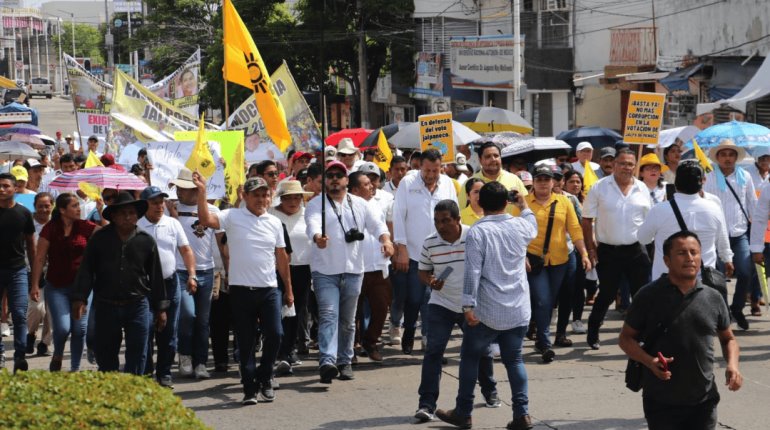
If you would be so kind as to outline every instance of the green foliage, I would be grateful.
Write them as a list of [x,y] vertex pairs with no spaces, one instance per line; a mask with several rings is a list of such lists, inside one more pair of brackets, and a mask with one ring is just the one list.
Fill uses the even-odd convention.
[[173,395],[171,391],[158,385],[150,379],[121,373],[81,372],[72,373],[64,372],[29,371],[13,375],[3,368],[0,374],[0,429],[42,429],[105,428],[150,429],[156,428],[173,429],[203,429],[208,428],[195,417],[194,413],[182,405],[181,400]]
[[93,64],[105,64],[104,59],[104,38],[103,33],[99,28],[86,24],[75,24],[74,28],[76,53],[72,53],[72,26],[68,23],[62,21],[62,32],[61,36],[53,34],[52,39],[54,46],[58,46],[60,36],[63,51],[75,57],[90,57]]

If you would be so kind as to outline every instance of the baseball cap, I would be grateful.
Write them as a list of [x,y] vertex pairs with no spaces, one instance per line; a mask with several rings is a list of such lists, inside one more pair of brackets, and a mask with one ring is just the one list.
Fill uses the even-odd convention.
[[584,142],[581,142],[577,145],[576,150],[578,152],[586,149],[590,149],[593,150],[593,147],[591,143],[586,141],[582,141]]
[[105,154],[100,157],[100,161],[106,166],[104,167],[108,167],[115,164],[115,160],[114,155],[110,154]]
[[380,169],[375,163],[371,162],[364,162],[357,170],[365,174],[373,174],[379,176],[380,174]]
[[42,166],[42,165],[38,160],[31,158],[29,159],[26,160],[26,161],[30,169],[35,167]]
[[170,197],[157,186],[148,186],[141,192],[140,197],[141,200],[150,200],[159,196]]
[[295,161],[301,158],[305,157],[309,159],[312,159],[312,154],[300,151],[298,151],[294,153],[291,158],[292,161]]
[[243,189],[244,192],[250,192],[256,190],[260,188],[265,188],[269,189],[269,186],[266,181],[262,178],[257,176],[258,177],[253,177],[248,179],[244,184]]
[[93,140],[98,142],[98,137],[96,135],[93,135],[89,136],[87,140],[89,141]]
[[335,147],[331,146],[326,146],[324,150],[325,157],[329,158],[333,158],[336,156],[337,150]]
[[326,170],[329,170],[333,168],[338,168],[342,170],[345,174],[346,175],[348,174],[348,170],[344,163],[341,162],[336,160],[334,160],[326,164]]
[[11,175],[13,175],[17,181],[28,181],[28,173],[26,169],[22,166],[14,166],[10,171]]
[[611,157],[615,158],[617,154],[617,151],[612,147],[605,147],[600,150],[600,159],[602,159],[606,157]]
[[461,153],[458,153],[455,158],[456,169],[460,171],[467,172],[468,170],[467,163],[467,159],[465,155]]
[[533,177],[531,173],[527,171],[523,170],[516,173],[523,182],[531,182],[533,181]]
[[539,176],[547,176],[551,178],[555,177],[554,176],[554,173],[552,167],[547,165],[541,165],[537,167],[536,167],[533,172],[532,174],[533,178],[537,178]]

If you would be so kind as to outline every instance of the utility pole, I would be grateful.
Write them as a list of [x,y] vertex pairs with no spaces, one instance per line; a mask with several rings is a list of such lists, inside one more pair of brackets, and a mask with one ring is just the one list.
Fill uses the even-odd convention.
[[75,48],[76,50],[75,41],[75,30],[74,13],[71,13],[71,29],[72,33],[71,37],[72,43],[72,58],[76,57],[76,55]]
[[359,73],[360,108],[360,114],[361,120],[359,125],[363,128],[370,128],[369,113],[369,102],[366,51],[366,40],[364,30],[364,13],[363,0],[357,0],[357,4],[360,18],[359,41],[358,53]]
[[521,68],[520,23],[520,0],[512,0],[513,37],[514,39],[513,79],[514,101],[514,112],[521,115],[521,99],[520,95],[521,79]]
[[44,29],[45,51],[46,65],[45,63],[46,72],[46,76],[49,83],[51,82],[50,76],[51,64],[49,53],[49,34],[48,29],[50,22],[48,18],[46,18]]
[[[32,75],[32,65],[33,59],[31,51],[32,26],[32,17],[28,15],[27,22],[27,37],[28,59],[29,64],[28,67],[28,72],[29,70],[28,78],[26,82],[29,83],[31,79]],[[23,35],[22,38],[23,41]],[[23,45],[22,48],[23,50]]]
[[105,82],[110,82],[109,77],[113,72],[112,72],[114,65],[114,58],[113,54],[114,38],[111,32],[110,17],[108,11],[108,7],[107,0],[105,0],[104,4],[105,8],[105,24],[106,28],[105,41],[105,48],[107,52],[107,72],[109,72],[104,74]]
[[63,77],[64,69],[64,64],[62,52],[62,34],[63,34],[61,29],[62,19],[59,17],[57,21],[58,47],[59,55],[58,54],[59,73],[57,73],[59,80],[59,84],[58,89],[61,94],[64,94],[64,75]]

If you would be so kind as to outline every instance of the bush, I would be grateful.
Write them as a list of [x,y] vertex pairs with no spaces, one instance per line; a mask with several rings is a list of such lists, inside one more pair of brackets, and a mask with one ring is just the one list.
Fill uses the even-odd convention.
[[0,373],[0,429],[79,429],[97,427],[107,428],[146,429],[162,428],[167,429],[203,429],[207,428],[190,409],[185,408],[178,397],[148,378],[120,373],[80,372],[75,373],[38,371],[21,372],[14,376],[4,369]]

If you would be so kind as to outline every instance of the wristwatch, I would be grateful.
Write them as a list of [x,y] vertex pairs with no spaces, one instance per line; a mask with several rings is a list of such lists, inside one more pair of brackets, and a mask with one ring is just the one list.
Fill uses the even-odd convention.
[[196,284],[199,282],[197,276],[193,275],[194,276],[191,276],[187,279],[193,280],[197,283]]
[[462,309],[463,313],[470,312],[468,311],[473,311],[475,307],[473,306],[463,306]]

